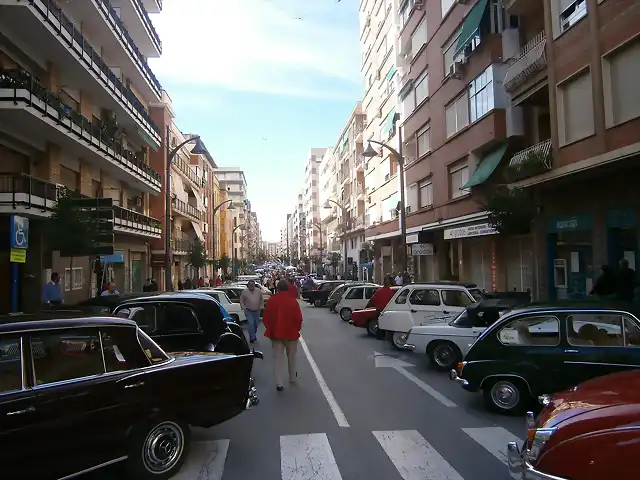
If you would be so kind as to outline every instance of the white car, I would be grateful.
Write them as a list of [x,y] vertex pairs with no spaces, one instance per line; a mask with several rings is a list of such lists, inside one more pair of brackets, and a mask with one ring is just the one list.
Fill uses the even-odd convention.
[[[255,287],[259,289],[262,293],[263,299],[263,308],[265,307],[272,293],[268,288],[261,284],[256,282]],[[240,281],[235,283],[227,285],[231,287],[237,286],[238,287],[247,288],[248,282],[242,282]]]
[[234,322],[238,323],[247,321],[246,316],[240,305],[240,304],[232,302],[224,291],[211,288],[200,288],[196,290],[186,290],[186,292],[192,292],[205,294],[217,300],[223,308],[227,311]]
[[339,314],[343,321],[348,322],[351,318],[351,313],[355,310],[360,310],[364,309],[376,290],[380,288],[380,285],[372,284],[360,284],[346,288],[346,289],[335,309]]
[[390,333],[391,342],[393,347],[399,350],[404,350],[409,331],[417,326],[449,321],[455,318],[471,304],[482,301],[485,297],[475,284],[466,284],[454,282],[435,282],[410,284],[400,289],[389,302],[379,317],[378,324],[380,329]]

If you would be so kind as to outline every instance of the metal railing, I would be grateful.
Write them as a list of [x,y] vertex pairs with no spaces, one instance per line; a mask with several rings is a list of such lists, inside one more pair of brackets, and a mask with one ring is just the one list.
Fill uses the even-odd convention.
[[542,165],[548,169],[552,168],[551,161],[552,141],[549,139],[527,148],[514,154],[509,163],[509,166],[516,166],[522,164],[532,153],[536,155],[537,158],[543,158]]
[[[135,153],[123,146],[122,142],[114,138],[111,127],[101,121],[91,121],[67,105],[56,95],[51,92],[26,71],[0,71],[0,89],[14,90],[10,98],[0,98],[0,100],[11,100],[16,104],[23,101],[29,107],[39,110],[43,115],[53,120],[59,125],[66,127],[70,133],[86,141],[119,164],[125,170],[144,177],[148,180],[160,186],[162,179],[159,173],[155,171],[147,164],[138,158]],[[74,130],[74,126],[78,127],[79,131]],[[26,91],[26,96],[21,90]]]
[[160,53],[162,52],[162,42],[146,10],[142,4],[141,0],[133,0],[134,7],[139,14],[142,18],[144,22],[148,29],[152,39],[157,48]]
[[[133,115],[138,116],[149,125],[151,130],[160,133],[159,127],[151,119],[146,109],[132,91],[127,87],[121,81],[93,48],[75,25],[54,2],[54,0],[41,0],[46,9],[41,9],[39,1],[31,3],[42,16],[44,20],[57,31],[59,37],[80,56],[86,67],[95,72],[107,88],[121,94],[133,107]],[[162,88],[159,82],[140,53],[140,61],[144,65],[150,81],[156,92],[160,96]],[[61,32],[62,28],[71,39],[71,41]],[[76,43],[80,48],[76,48]]]
[[141,225],[143,230],[148,231],[162,229],[162,223],[157,219],[129,209],[119,206],[114,206],[114,219]]
[[200,222],[201,217],[201,213],[196,207],[174,197],[172,200],[172,205],[175,210]]
[[[42,180],[24,173],[0,173],[0,194],[12,194],[11,201],[2,201],[1,204],[10,204],[14,208],[21,206],[31,207],[40,209],[42,212],[46,212],[54,207],[58,198],[58,186],[54,183]],[[42,201],[36,201],[36,199],[42,199]],[[26,194],[26,199],[22,198]]]
[[181,237],[173,236],[172,234],[171,241],[171,246],[172,250],[179,252],[187,252],[189,249],[189,245],[190,243],[188,239]]
[[356,185],[355,192],[357,196],[363,195],[364,193],[364,186],[362,182],[357,182]]
[[543,31],[535,36],[523,47],[506,72],[504,80],[504,87],[507,92],[511,92],[516,88],[526,82],[529,77],[547,67],[546,50],[546,39],[545,32]]
[[193,170],[183,159],[178,156],[176,156],[172,162],[172,165],[175,165],[177,169],[181,172],[191,181],[200,188],[202,187],[202,182],[197,176]]

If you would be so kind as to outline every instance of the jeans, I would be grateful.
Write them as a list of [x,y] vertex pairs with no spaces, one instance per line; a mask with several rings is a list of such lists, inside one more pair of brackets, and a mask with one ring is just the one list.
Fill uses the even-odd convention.
[[257,331],[260,320],[260,311],[258,310],[254,311],[246,309],[245,314],[247,318],[249,335],[249,340],[256,340]]

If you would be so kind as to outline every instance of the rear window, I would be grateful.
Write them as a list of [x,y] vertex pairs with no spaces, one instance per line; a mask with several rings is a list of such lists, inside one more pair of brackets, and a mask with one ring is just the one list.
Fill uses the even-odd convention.
[[147,305],[129,306],[116,310],[115,314],[121,317],[135,321],[140,328],[146,332],[152,334],[157,330],[157,320],[156,309],[154,305],[148,304]]
[[138,328],[138,339],[143,350],[148,359],[151,364],[157,364],[169,360],[169,356],[144,332]]

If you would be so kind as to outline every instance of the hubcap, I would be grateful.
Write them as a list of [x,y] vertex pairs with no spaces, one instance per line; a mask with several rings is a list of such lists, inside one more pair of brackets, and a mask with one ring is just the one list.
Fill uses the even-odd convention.
[[373,320],[369,322],[369,330],[372,334],[376,334],[377,333],[379,329],[378,322],[377,320]]
[[407,333],[403,332],[394,332],[393,337],[393,341],[396,346],[400,347],[404,347],[405,344],[408,336]]
[[144,443],[142,455],[145,467],[151,472],[156,473],[162,473],[167,471],[173,467],[179,460],[182,454],[184,446],[184,437],[182,429],[176,424],[171,422],[166,422],[157,426],[148,434]]
[[349,309],[345,308],[341,310],[341,316],[343,320],[347,321],[351,319],[351,312]]
[[519,402],[520,393],[515,385],[506,381],[500,381],[493,386],[491,392],[491,398],[495,405],[506,410],[514,408]]
[[449,345],[439,345],[434,352],[434,359],[437,365],[441,367],[447,367],[453,363],[455,354],[452,347]]

